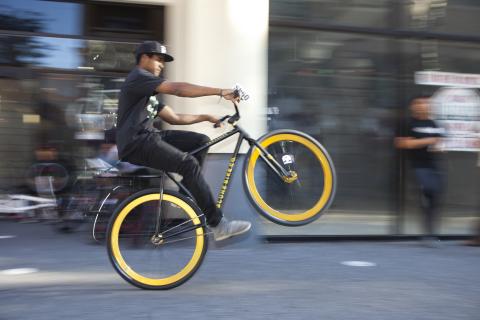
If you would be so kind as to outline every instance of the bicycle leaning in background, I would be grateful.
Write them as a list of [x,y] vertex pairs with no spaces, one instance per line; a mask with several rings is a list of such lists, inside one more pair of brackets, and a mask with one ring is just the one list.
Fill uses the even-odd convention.
[[[207,251],[208,233],[204,215],[195,203],[188,190],[169,173],[162,173],[159,188],[141,190],[129,196],[116,208],[110,220],[107,235],[108,255],[116,271],[128,282],[138,287],[146,289],[170,289],[187,281],[199,268]],[[247,141],[250,147],[244,163],[244,189],[259,213],[272,222],[287,226],[298,226],[307,224],[317,219],[333,200],[336,187],[336,177],[332,160],[323,146],[311,136],[296,130],[275,130],[256,140],[252,138],[237,123],[241,117],[237,105],[234,101],[235,114],[222,117],[221,122],[227,121],[233,129],[189,153],[193,155],[238,133],[238,140],[229,162],[224,181],[218,194],[217,207],[222,208],[242,142]],[[176,183],[179,188],[179,192],[164,189],[164,174]],[[240,88],[236,89],[242,100],[246,100],[249,96]]]

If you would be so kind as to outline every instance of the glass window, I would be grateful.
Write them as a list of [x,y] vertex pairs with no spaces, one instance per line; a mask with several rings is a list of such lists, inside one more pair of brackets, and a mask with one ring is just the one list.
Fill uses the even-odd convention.
[[[406,79],[405,94],[407,98],[417,95],[433,95],[433,103],[440,102],[446,107],[460,109],[466,105],[479,111],[480,107],[472,97],[479,96],[478,88],[467,89],[472,94],[456,96],[452,95],[439,97],[442,91],[442,84],[420,85],[414,83],[413,74],[418,71],[435,71],[460,74],[480,74],[480,66],[478,62],[478,53],[480,49],[480,45],[471,43],[430,40],[419,41],[411,40],[403,40],[401,44],[402,61],[405,67],[401,69],[402,78]],[[438,224],[439,232],[447,234],[465,234],[470,232],[472,217],[476,217],[478,210],[478,193],[480,189],[478,174],[478,152],[468,152],[450,151],[439,154],[440,165],[445,185],[441,199],[441,210]],[[409,234],[418,234],[423,232],[423,214],[419,208],[418,193],[418,188],[413,171],[407,160],[406,189],[404,231]],[[443,123],[437,119],[438,124],[443,124],[448,131],[449,124]],[[407,104],[402,106],[407,115]],[[431,115],[435,118],[435,114]],[[461,125],[458,121],[457,125]]]
[[400,2],[403,7],[403,11],[404,15],[401,27],[417,31],[424,31],[446,33],[452,34],[477,35],[480,28],[480,21],[478,18],[480,15],[480,3],[475,0],[428,0],[424,1],[404,1]]
[[0,46],[0,64],[11,65],[25,65],[46,68],[60,69],[83,70],[117,72],[126,72],[130,70],[134,67],[135,62],[133,53],[137,44],[133,43],[122,43],[110,41],[70,39],[64,38],[16,36],[0,36],[1,41]]
[[393,0],[368,1],[364,0],[338,1],[332,0],[271,0],[270,5],[270,19],[275,20],[296,20],[303,23],[321,23],[334,25],[381,28],[397,28],[415,31],[470,35],[477,35],[480,28],[480,3],[475,0],[417,0],[413,1]]
[[390,222],[387,218],[393,215],[396,192],[396,181],[395,177],[396,153],[392,145],[396,125],[397,113],[395,98],[397,83],[396,43],[390,39],[346,33],[338,33],[315,31],[302,31],[271,27],[269,41],[269,106],[271,111],[269,129],[290,128],[304,131],[317,138],[328,150],[336,167],[338,182],[337,195],[331,209],[337,212],[345,211],[382,213],[386,220],[377,224],[377,229],[358,231],[369,233],[387,233]]
[[36,154],[35,150],[39,147],[48,146],[55,148],[64,159],[70,159],[72,164],[79,170],[84,168],[84,158],[97,157],[97,147],[104,139],[104,130],[112,128],[116,119],[115,115],[118,103],[118,94],[124,79],[120,77],[89,75],[62,74],[38,72],[19,72],[19,68],[11,75],[4,73],[5,68],[0,68],[0,94],[1,98],[0,119],[0,137],[3,148],[0,148],[0,186],[8,188],[14,187],[24,183],[25,173],[35,159]]
[[478,62],[478,53],[480,49],[480,45],[471,43],[456,42],[433,40],[402,40],[401,45],[402,59],[405,65],[402,69],[404,77],[412,78],[415,72],[425,70],[430,70],[447,72],[480,74],[480,65]]
[[129,72],[135,65],[135,60],[134,53],[137,43],[124,43],[110,41],[90,40],[85,42],[83,66],[98,71]]
[[80,3],[72,3],[57,1],[33,0],[2,0],[0,7],[0,29],[33,32],[42,32],[72,35],[79,35],[82,33],[83,7]]
[[[77,69],[81,64],[81,49],[84,44],[84,40],[58,38],[38,37],[32,37],[36,44],[35,48],[38,53],[23,60],[30,65],[40,67],[66,69]],[[24,51],[28,53],[28,50]]]
[[274,20],[296,20],[304,22],[321,23],[326,23],[336,25],[358,26],[369,27],[388,27],[388,16],[390,0],[380,0],[372,1],[356,0],[348,1],[326,0],[272,0],[270,3],[270,18]]

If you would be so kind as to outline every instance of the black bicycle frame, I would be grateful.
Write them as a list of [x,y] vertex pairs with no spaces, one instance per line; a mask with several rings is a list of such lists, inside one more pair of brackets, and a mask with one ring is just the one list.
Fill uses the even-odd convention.
[[[195,154],[220,142],[238,133],[239,134],[235,148],[232,154],[226,171],[224,180],[218,194],[216,206],[220,209],[223,205],[231,178],[241,146],[241,145],[245,139],[251,147],[254,146],[260,150],[260,156],[267,164],[278,176],[280,179],[289,176],[289,172],[278,163],[273,156],[254,139],[249,136],[243,129],[234,123],[232,124],[234,129],[213,139],[202,146],[188,153],[191,155]],[[167,176],[175,182],[179,188],[186,193],[193,199],[193,197],[189,191],[179,182],[178,182],[167,172]]]
[[[188,154],[193,155],[214,145],[238,133],[239,134],[234,151],[231,156],[225,175],[223,183],[219,191],[216,205],[218,209],[222,208],[229,184],[236,162],[242,142],[245,140],[249,143],[250,147],[256,146],[260,152],[260,156],[277,175],[281,179],[289,176],[289,172],[285,170],[267,150],[259,144],[256,140],[252,138],[240,127],[233,123],[231,123],[233,128],[230,132],[225,133],[190,152]],[[159,205],[156,212],[157,220],[155,228],[155,235],[157,236],[173,230],[180,226],[180,225],[174,227],[164,232],[160,232],[161,226],[161,203],[163,196],[163,184],[164,186],[163,176],[160,176],[160,189],[159,187],[160,198]],[[197,229],[201,225],[195,225],[180,229],[173,233],[166,234],[162,236],[163,241],[174,236]],[[164,172],[180,189],[192,199],[195,199],[189,191],[182,183],[177,181],[169,172]],[[101,206],[97,214],[97,217],[104,203],[110,195],[110,192],[103,201]],[[112,191],[116,189],[121,186],[117,186]]]

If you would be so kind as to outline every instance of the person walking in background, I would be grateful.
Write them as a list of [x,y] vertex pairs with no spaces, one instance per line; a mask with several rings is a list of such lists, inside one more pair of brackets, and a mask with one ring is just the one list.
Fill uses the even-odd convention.
[[395,140],[395,146],[400,149],[405,149],[409,150],[409,154],[417,182],[421,191],[421,207],[424,215],[425,231],[424,240],[430,244],[434,244],[438,240],[435,236],[435,224],[438,214],[439,197],[443,183],[437,154],[435,152],[435,147],[439,142],[444,133],[444,129],[439,127],[430,117],[429,104],[429,97],[425,96],[413,98],[410,105],[411,118],[408,125],[407,137],[397,137]]

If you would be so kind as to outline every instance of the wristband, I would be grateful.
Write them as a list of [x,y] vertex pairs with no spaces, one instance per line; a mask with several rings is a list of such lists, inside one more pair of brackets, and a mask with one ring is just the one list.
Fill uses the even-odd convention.
[[220,102],[223,97],[223,89],[220,89],[219,98],[218,102],[216,103],[220,103]]

